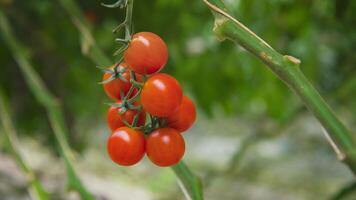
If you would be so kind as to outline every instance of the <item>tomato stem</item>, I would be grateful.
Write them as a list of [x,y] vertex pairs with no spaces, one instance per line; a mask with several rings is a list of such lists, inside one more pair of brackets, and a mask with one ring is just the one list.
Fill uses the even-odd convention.
[[102,6],[110,8],[115,8],[119,7],[122,8],[127,6],[128,0],[118,0],[118,1],[112,4],[109,4],[101,3]]
[[219,0],[203,0],[213,13],[215,18],[215,23],[214,32],[220,40],[228,39],[239,44],[266,64],[266,66],[297,94],[322,125],[327,139],[335,151],[339,159],[349,166],[355,175],[356,173],[356,138],[335,115],[329,106],[320,95],[310,82],[304,75],[300,69],[300,65],[301,61],[289,55],[283,55],[276,51],[267,43],[235,18],[228,13],[228,10],[224,4]]
[[127,26],[125,28],[125,39],[129,40],[130,42],[131,38],[132,30],[133,27],[132,22],[133,6],[134,0],[127,0],[127,4],[126,13],[125,21],[127,22],[126,24]]

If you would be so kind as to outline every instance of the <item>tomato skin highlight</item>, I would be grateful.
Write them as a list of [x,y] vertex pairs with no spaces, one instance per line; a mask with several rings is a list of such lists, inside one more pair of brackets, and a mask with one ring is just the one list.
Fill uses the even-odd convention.
[[146,150],[148,158],[155,164],[159,166],[164,167],[171,166],[177,164],[181,160],[184,155],[185,149],[185,144],[184,139],[181,134],[177,130],[170,128],[161,128],[154,131],[150,134],[146,140]]
[[[127,82],[124,81],[118,78],[116,78],[108,82],[103,84],[103,86],[104,90],[108,97],[113,98],[111,99],[119,100],[121,99],[120,92],[121,90],[125,96],[126,95],[130,89],[132,84],[131,85],[130,80],[131,76],[129,70],[126,70],[126,71],[122,73],[122,75]],[[106,72],[103,76],[103,82],[111,77],[111,74]],[[122,69],[127,67],[127,64],[123,63],[121,63],[119,67]],[[137,74],[136,73],[136,77],[138,81],[142,81],[142,76]],[[135,87],[135,89],[130,96],[133,96],[136,92],[137,94],[137,89]],[[110,69],[114,70],[112,69],[117,65],[115,64],[110,67]]]
[[166,74],[160,73],[152,76],[146,81],[142,89],[141,94],[141,102],[144,110],[154,116],[162,117],[166,117],[173,114],[179,107],[182,101],[183,95],[182,90],[177,80],[171,76]]
[[115,130],[109,138],[107,142],[107,150],[111,160],[120,165],[125,166],[130,166],[135,164],[139,162],[143,158],[145,151],[145,139],[144,134],[140,131],[127,127],[122,127]]
[[132,39],[128,47],[124,53],[124,58],[125,62],[129,65],[132,70],[139,74],[151,74],[159,72],[163,68],[167,62],[168,58],[168,50],[166,45],[164,41],[157,35],[153,33],[149,32],[140,32],[133,35]]
[[180,132],[183,132],[189,129],[194,123],[196,119],[196,110],[195,106],[193,102],[189,97],[185,96],[184,96],[181,104],[177,111],[172,115],[171,115],[166,118],[168,126],[177,130]]
[[[125,126],[124,122],[122,121],[124,120],[130,124],[132,124],[136,114],[139,113],[139,117],[137,122],[137,126],[142,126],[145,124],[146,118],[145,112],[140,111],[136,110],[131,110],[129,109],[125,111],[125,112],[121,114],[119,113],[120,109],[121,108],[117,107],[111,106],[108,111],[107,114],[107,122],[108,126],[111,130],[112,131],[116,130],[118,128]],[[134,105],[139,105],[139,104],[135,102]],[[121,101],[116,102],[119,103],[121,103]]]

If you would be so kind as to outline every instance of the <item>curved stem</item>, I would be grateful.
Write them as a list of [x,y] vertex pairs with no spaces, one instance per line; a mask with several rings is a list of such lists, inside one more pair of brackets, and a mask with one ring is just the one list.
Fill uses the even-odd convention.
[[0,9],[0,28],[1,32],[4,37],[7,44],[20,68],[25,80],[31,91],[40,104],[45,107],[53,132],[58,143],[59,148],[59,152],[65,163],[67,172],[68,182],[70,189],[74,189],[79,192],[82,198],[88,200],[94,199],[91,193],[89,193],[78,177],[73,164],[74,157],[66,138],[68,131],[64,121],[64,116],[60,105],[58,101],[50,92],[43,81],[37,73],[33,68],[27,56],[26,55],[24,46],[21,45],[13,35],[9,24],[6,17]]
[[17,164],[22,170],[25,174],[30,185],[29,190],[30,194],[33,199],[44,200],[49,199],[49,195],[44,189],[42,185],[31,168],[23,158],[20,149],[20,145],[18,140],[16,131],[13,124],[7,107],[5,102],[5,98],[0,87],[0,116],[2,125],[4,130],[5,140],[8,146],[9,151],[14,158]]
[[90,59],[98,66],[108,66],[112,64],[112,59],[106,56],[104,52],[98,46],[91,32],[91,28],[89,24],[85,19],[84,14],[83,16],[82,12],[75,2],[76,1],[70,0],[58,0],[59,2],[69,15],[71,18],[73,23],[80,33],[81,40],[82,52],[85,55]]
[[332,200],[340,200],[348,198],[346,197],[351,197],[351,194],[355,193],[356,195],[356,181],[351,181],[353,182],[349,183],[343,187],[334,195],[329,199]]
[[325,129],[326,137],[337,154],[339,159],[347,164],[352,171],[356,174],[356,151],[355,153],[356,142],[355,138],[345,127],[335,115],[327,104],[301,71],[299,67],[300,61],[294,57],[280,54],[264,41],[240,22],[229,14],[226,7],[221,0],[203,0],[212,11],[215,17],[215,21],[214,32],[220,40],[228,39],[239,44],[266,64],[267,67],[273,72],[292,90],[301,98],[303,102],[319,121]]
[[131,39],[132,29],[133,27],[132,22],[133,6],[134,0],[128,0],[127,6],[126,13],[125,21],[127,25],[127,29],[129,30],[125,30],[125,38],[128,39],[128,38]]
[[200,179],[195,175],[193,173],[186,165],[182,160],[181,162],[180,162],[176,165],[172,167],[171,167],[179,179],[179,184],[183,192],[186,197],[186,199],[193,200],[203,200],[202,187],[202,185]]

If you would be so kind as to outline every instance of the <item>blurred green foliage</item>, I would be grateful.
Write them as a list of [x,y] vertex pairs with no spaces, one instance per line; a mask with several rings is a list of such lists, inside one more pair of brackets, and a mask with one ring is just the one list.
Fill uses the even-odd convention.
[[[200,110],[210,116],[217,112],[221,112],[231,115],[251,115],[271,117],[278,121],[287,118],[301,103],[263,64],[241,48],[229,42],[219,43],[212,34],[213,21],[210,12],[200,0],[193,1],[185,0],[157,0],[153,1],[136,1],[134,9],[134,32],[149,31],[157,33],[168,43],[170,58],[164,72],[171,73],[176,77],[195,100]],[[293,55],[302,60],[302,69],[328,100],[340,103],[331,105],[356,110],[356,12],[356,1],[348,0],[268,0],[237,0],[226,1],[235,16],[282,53]],[[82,55],[79,34],[68,15],[57,1],[32,0],[28,1],[0,0],[0,7],[4,9],[10,20],[17,37],[29,48],[28,53],[32,58],[34,65],[51,90],[61,99],[70,128],[75,130],[79,127],[82,131],[72,131],[71,140],[77,148],[81,149],[85,139],[85,131],[91,128],[90,124],[97,124],[104,121],[103,117],[106,109],[102,102],[109,102],[97,83],[101,80],[101,73],[89,59]],[[44,123],[43,108],[35,102],[0,34],[0,83],[10,97],[12,109],[17,122],[21,127],[34,133],[48,133],[49,127]],[[100,6],[100,1],[76,1],[81,7],[91,25],[95,39],[106,54],[111,55],[118,46],[114,41],[115,36],[110,31],[123,20],[124,10],[110,9]],[[51,133],[42,139],[50,141]],[[112,56],[113,63],[120,58]]]

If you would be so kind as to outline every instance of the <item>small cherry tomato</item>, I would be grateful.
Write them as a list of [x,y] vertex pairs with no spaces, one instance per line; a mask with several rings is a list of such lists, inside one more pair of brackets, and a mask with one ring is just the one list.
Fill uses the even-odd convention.
[[191,99],[190,99],[186,96],[184,96],[181,104],[177,111],[172,115],[171,115],[166,118],[168,126],[182,132],[187,130],[192,126],[196,119],[196,111],[195,106]]
[[181,103],[183,95],[182,90],[177,80],[171,76],[166,74],[160,73],[152,76],[146,81],[142,89],[141,94],[141,102],[144,110],[151,114],[155,116],[162,117],[166,117],[173,114],[179,107]]
[[[110,129],[113,131],[125,125],[123,121],[124,120],[130,124],[132,124],[134,119],[137,114],[138,113],[139,113],[138,120],[136,126],[142,126],[145,124],[146,118],[145,112],[137,110],[135,110],[127,109],[124,113],[120,114],[120,107],[117,107],[111,106],[108,111],[107,114],[107,123]],[[137,106],[139,104],[135,102],[133,105]],[[121,101],[116,102],[119,103],[121,103]]]
[[88,21],[93,24],[95,24],[98,20],[98,18],[95,12],[91,10],[86,10],[84,13],[84,15],[87,20]]
[[[111,97],[110,98],[118,100],[121,99],[120,92],[121,90],[125,96],[126,95],[130,89],[132,84],[130,83],[130,79],[131,75],[128,69],[122,73],[121,72],[121,76],[126,80],[126,82],[117,77],[114,79],[108,82],[103,84],[104,91],[106,92],[107,96]],[[104,81],[108,79],[113,75],[111,73],[105,72],[103,76],[103,81]],[[121,63],[117,70],[122,70],[127,67],[127,64],[123,63]],[[137,81],[141,81],[142,78],[141,75],[136,74]],[[137,89],[135,88],[134,92],[133,90],[131,97],[132,96],[136,93],[137,93]],[[115,65],[112,65],[109,69],[114,70]]]
[[107,150],[111,160],[120,165],[127,166],[133,165],[140,161],[144,155],[145,151],[145,139],[144,134],[140,131],[127,127],[122,127],[115,130],[109,138],[107,144]]
[[148,137],[146,141],[146,149],[148,158],[155,164],[162,167],[175,165],[181,160],[184,154],[185,150],[185,144],[184,139],[181,134],[177,130],[170,128],[161,128],[152,132]]
[[164,41],[157,35],[153,33],[149,32],[141,32],[133,35],[132,39],[128,47],[124,53],[124,59],[127,64],[137,73],[142,74],[151,74],[155,73],[159,71],[164,67],[167,62],[168,58],[168,52],[167,47]]

